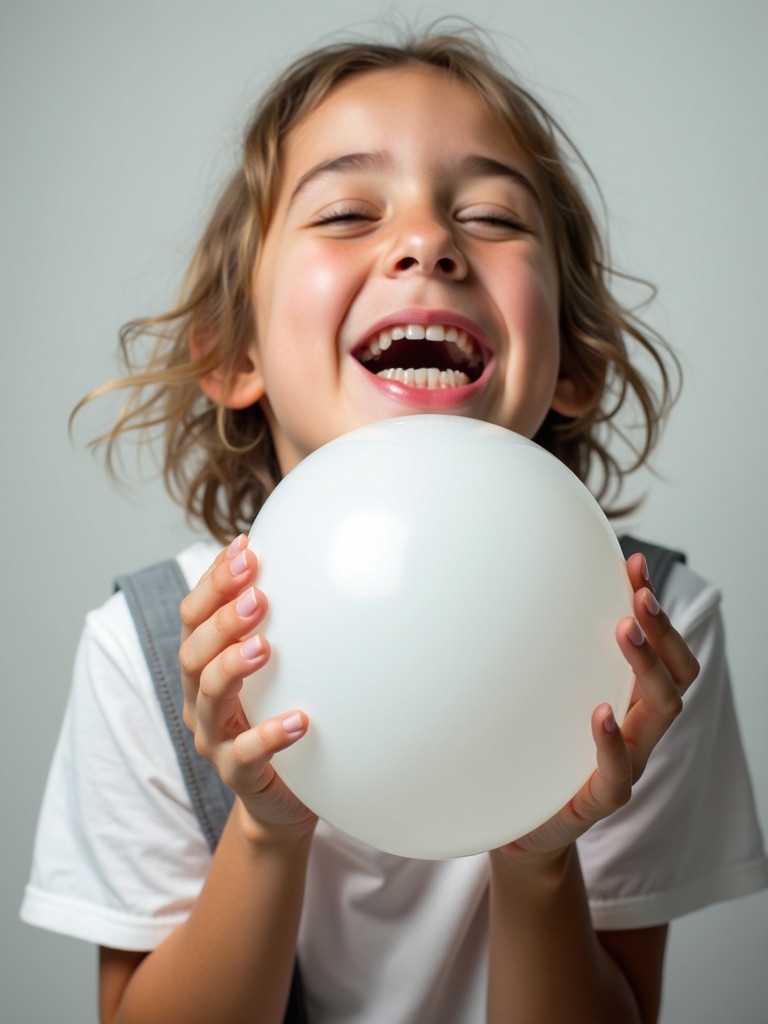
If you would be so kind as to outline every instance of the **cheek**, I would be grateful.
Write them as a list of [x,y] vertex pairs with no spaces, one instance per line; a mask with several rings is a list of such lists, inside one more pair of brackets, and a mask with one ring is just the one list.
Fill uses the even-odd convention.
[[487,288],[494,296],[509,323],[526,324],[546,329],[559,323],[560,288],[557,268],[547,246],[538,240],[520,241],[505,252],[491,255],[483,270]]
[[332,320],[345,310],[357,286],[359,261],[350,259],[348,254],[337,253],[332,250],[307,247],[299,254],[294,254],[277,265],[273,279],[275,283],[274,302],[279,303],[281,316],[291,322],[311,322],[318,326],[330,327]]
[[523,386],[533,403],[544,403],[548,406],[558,378],[560,363],[559,287],[548,266],[529,265],[523,267],[509,268],[506,278],[507,286],[504,311],[510,336],[509,368],[516,387]]
[[519,290],[518,301],[527,318],[536,323],[544,330],[553,330],[557,335],[559,327],[559,286],[554,272],[547,266],[533,265],[527,274],[517,275],[516,285]]
[[334,365],[339,329],[356,289],[359,272],[356,266],[332,251],[319,251],[311,246],[285,247],[274,250],[264,264],[268,271],[258,278],[254,290],[254,306],[260,358],[270,393],[275,393],[289,379],[293,388],[300,387],[302,372],[311,363],[318,378]]
[[504,297],[501,301],[502,311],[510,337],[512,358],[524,361],[536,377],[539,372],[548,373],[555,363],[555,372],[559,363],[560,343],[560,319],[558,286],[546,268],[525,267],[509,268],[502,285]]

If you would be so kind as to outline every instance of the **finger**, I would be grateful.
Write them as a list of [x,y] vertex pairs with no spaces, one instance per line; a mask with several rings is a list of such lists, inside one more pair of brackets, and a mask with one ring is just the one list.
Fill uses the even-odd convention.
[[699,663],[680,634],[672,625],[670,619],[661,607],[655,595],[649,587],[642,587],[634,594],[634,607],[636,618],[648,641],[655,650],[669,672],[680,693],[684,693],[697,676],[700,668]]
[[221,564],[228,561],[233,561],[236,557],[247,545],[247,539],[244,534],[240,534],[224,549],[219,552],[214,560],[201,576],[198,583],[207,581],[210,577]]
[[637,778],[644,768],[647,759],[656,744],[680,713],[682,709],[682,699],[680,691],[664,663],[646,637],[636,620],[632,618],[624,618],[618,625],[616,635],[621,651],[635,674],[637,697],[632,704],[622,724],[622,733],[630,753]]
[[302,832],[314,828],[317,821],[316,815],[303,805],[277,774],[271,762],[272,757],[304,736],[310,723],[302,711],[294,710],[263,722],[251,729],[240,734],[232,744],[232,757],[228,759],[228,769],[231,774],[230,786],[238,791],[246,807],[257,822],[262,833],[265,828],[270,835],[276,827],[282,834],[286,825],[293,834],[297,828]]
[[596,754],[596,769],[572,801],[572,809],[577,815],[583,827],[588,827],[627,802],[631,794],[633,771],[630,755],[610,704],[604,703],[596,708],[592,715],[591,728]]
[[207,666],[201,675],[199,689],[195,699],[196,739],[198,746],[207,749],[215,744],[234,737],[250,726],[239,699],[244,679],[264,666],[269,659],[271,651],[268,641],[262,636],[254,635],[224,651]]
[[267,601],[265,595],[254,587],[249,587],[233,600],[214,611],[210,618],[198,626],[181,644],[179,658],[182,674],[182,683],[187,699],[194,700],[199,679],[209,665],[225,651],[251,634],[262,620],[267,610]]
[[649,641],[659,654],[679,687],[684,691],[698,675],[699,665],[696,659],[681,636],[672,626],[668,617],[660,606],[650,579],[646,559],[642,554],[637,553],[627,560],[627,571],[634,593],[634,611],[640,626],[646,634]]
[[626,561],[627,573],[634,592],[644,587],[653,590],[653,585],[650,578],[646,559],[642,553],[635,553]]
[[246,538],[242,535],[232,542],[229,547],[220,553],[198,583],[185,597],[180,606],[182,625],[182,639],[184,639],[201,624],[211,617],[218,608],[235,597],[256,579],[257,559],[248,547]]
[[[308,722],[306,715],[294,710],[264,721],[251,728],[244,729],[227,744],[219,744],[207,751],[204,739],[197,749],[214,763],[224,782],[243,797],[254,797],[265,792],[275,780],[275,773],[270,763],[273,756],[298,740],[306,733]],[[291,803],[295,803],[295,797],[291,797]]]
[[263,722],[239,735],[233,745],[233,750],[239,764],[244,767],[254,768],[261,762],[270,760],[275,754],[293,744],[306,733],[308,726],[307,716],[301,711],[293,710]]
[[629,752],[610,705],[602,704],[594,712],[592,718],[592,733],[596,748],[597,770],[588,784],[595,806],[592,812],[604,816],[626,803],[630,798],[633,779],[633,768]]

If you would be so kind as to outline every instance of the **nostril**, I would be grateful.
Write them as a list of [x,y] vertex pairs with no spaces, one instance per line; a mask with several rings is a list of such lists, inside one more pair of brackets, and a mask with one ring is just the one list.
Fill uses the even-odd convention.
[[[435,265],[442,273],[451,274],[456,270],[457,264],[455,260],[450,257],[442,257],[437,260]],[[396,265],[398,270],[406,270],[419,265],[419,261],[415,257],[407,256],[398,260]]]

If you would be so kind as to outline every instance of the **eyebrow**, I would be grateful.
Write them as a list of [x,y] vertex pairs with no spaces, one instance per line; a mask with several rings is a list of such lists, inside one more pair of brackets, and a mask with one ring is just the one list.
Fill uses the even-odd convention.
[[363,170],[381,170],[391,163],[391,159],[384,152],[362,152],[345,154],[319,163],[308,170],[299,180],[294,188],[289,201],[289,207],[301,191],[310,183],[318,178],[328,175]]
[[[376,151],[345,154],[319,163],[308,170],[299,180],[294,188],[289,201],[289,207],[305,187],[317,179],[332,174],[341,174],[363,170],[381,170],[392,164],[392,158],[385,152]],[[469,177],[504,177],[523,187],[535,201],[539,207],[543,208],[541,196],[530,178],[517,168],[494,158],[479,154],[470,154],[459,161],[459,172]]]
[[525,189],[535,201],[539,207],[543,208],[542,200],[538,190],[529,177],[515,167],[493,158],[477,154],[471,154],[460,161],[460,169],[469,177],[503,177],[511,180]]

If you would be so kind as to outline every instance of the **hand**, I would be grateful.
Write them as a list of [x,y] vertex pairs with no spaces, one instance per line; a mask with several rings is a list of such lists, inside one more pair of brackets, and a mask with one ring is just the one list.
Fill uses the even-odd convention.
[[682,695],[698,675],[699,667],[697,660],[658,604],[648,579],[643,555],[635,554],[628,560],[627,570],[634,594],[634,618],[625,618],[617,625],[616,638],[623,655],[635,673],[635,686],[629,709],[620,730],[616,724],[612,710],[608,704],[600,705],[592,714],[592,730],[597,752],[597,767],[589,779],[565,807],[539,828],[501,849],[511,857],[521,860],[560,854],[592,825],[628,802],[634,784],[640,777],[655,746],[682,710]]
[[259,839],[289,839],[311,832],[317,819],[284,784],[271,765],[273,755],[303,737],[309,724],[303,712],[292,711],[250,727],[238,699],[244,678],[265,665],[271,652],[267,640],[254,632],[266,613],[266,597],[254,587],[258,562],[241,535],[220,555],[181,604],[182,623],[180,657],[184,695],[184,720],[195,736],[196,749],[213,764],[226,784],[237,794],[253,822]]

